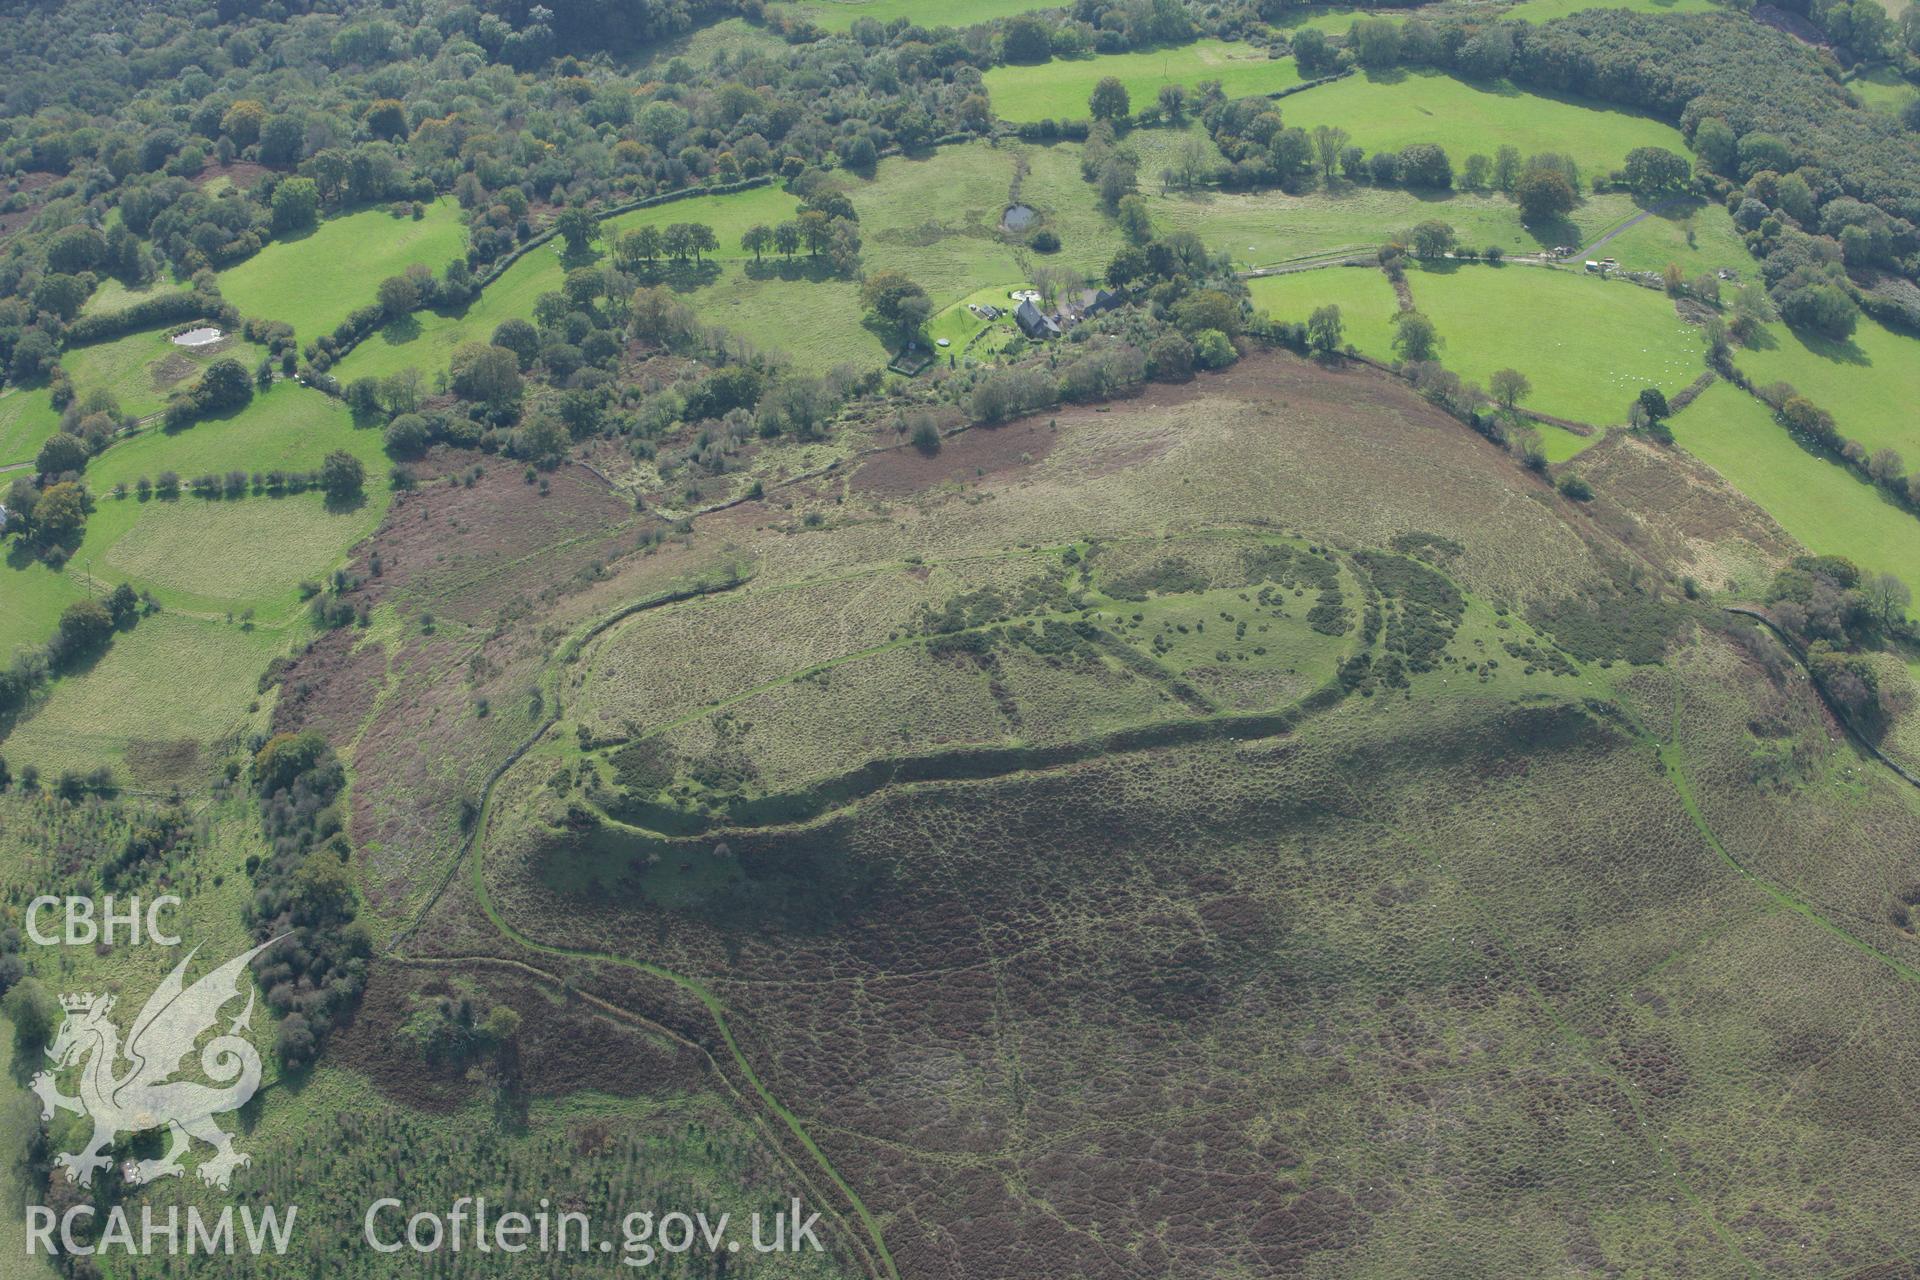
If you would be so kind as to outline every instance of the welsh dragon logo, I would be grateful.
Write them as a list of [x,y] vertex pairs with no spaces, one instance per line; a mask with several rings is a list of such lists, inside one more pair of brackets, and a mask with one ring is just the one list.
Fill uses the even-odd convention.
[[[34,1076],[31,1087],[43,1102],[42,1119],[51,1119],[56,1109],[87,1116],[95,1127],[83,1152],[59,1154],[54,1161],[72,1182],[89,1187],[95,1173],[113,1163],[103,1152],[122,1135],[164,1128],[170,1135],[170,1147],[161,1158],[126,1162],[124,1173],[129,1182],[139,1184],[184,1173],[183,1160],[195,1139],[214,1148],[215,1154],[197,1168],[202,1181],[226,1190],[233,1170],[251,1162],[213,1118],[240,1108],[253,1097],[261,1081],[261,1060],[254,1046],[240,1034],[249,1027],[255,1002],[250,982],[245,1010],[199,1052],[200,1067],[218,1087],[173,1080],[203,1034],[217,1025],[222,1007],[239,997],[242,974],[271,941],[232,960],[187,987],[183,976],[195,952],[190,952],[146,1001],[122,1048],[119,1029],[109,1016],[115,1004],[112,996],[66,995],[61,1000],[66,1016],[47,1052],[55,1066]],[[78,1098],[60,1093],[55,1075],[79,1065]]]

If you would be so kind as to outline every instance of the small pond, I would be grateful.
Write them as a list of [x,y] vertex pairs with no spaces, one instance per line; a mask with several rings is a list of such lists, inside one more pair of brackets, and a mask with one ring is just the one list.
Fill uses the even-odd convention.
[[171,340],[176,345],[187,347],[201,347],[220,341],[225,335],[218,327],[204,326],[175,335]]
[[1003,214],[1002,225],[1004,230],[1015,233],[1023,233],[1032,227],[1039,217],[1037,211],[1024,204],[1015,204],[1006,208]]

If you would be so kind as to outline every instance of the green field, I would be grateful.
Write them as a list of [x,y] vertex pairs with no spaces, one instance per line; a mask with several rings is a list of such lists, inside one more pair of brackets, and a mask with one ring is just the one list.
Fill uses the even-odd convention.
[[207,365],[220,358],[236,358],[251,372],[267,350],[234,336],[208,347],[190,348],[175,345],[170,339],[171,327],[127,335],[115,340],[69,349],[60,360],[80,396],[102,389],[114,397],[123,413],[141,417],[160,412],[172,392],[190,387]]
[[1863,104],[1871,108],[1891,112],[1898,112],[1920,92],[1915,86],[1900,76],[1892,67],[1884,66],[1857,74],[1845,81],[1845,86],[1857,95]]
[[1248,287],[1255,309],[1266,311],[1275,321],[1304,323],[1314,310],[1330,303],[1341,309],[1345,341],[1374,359],[1391,360],[1392,320],[1399,310],[1394,288],[1378,268],[1330,267],[1248,280]]
[[1724,12],[1726,7],[1709,0],[1581,0],[1524,0],[1501,15],[1507,18],[1536,22],[1546,22],[1575,13],[1598,8],[1615,8],[1641,12],[1682,14],[1689,13]]
[[45,440],[59,429],[60,414],[53,410],[47,386],[23,387],[9,385],[0,392],[0,467],[31,460]]
[[1238,267],[1251,268],[1346,251],[1365,253],[1420,222],[1433,219],[1453,226],[1462,244],[1481,249],[1497,243],[1509,254],[1531,253],[1595,235],[1635,211],[1627,197],[1612,194],[1590,197],[1574,209],[1570,222],[1532,232],[1521,224],[1516,206],[1504,196],[1454,193],[1431,197],[1396,188],[1344,185],[1336,191],[1317,190],[1296,197],[1277,190],[1247,193],[1158,191],[1156,183],[1143,193],[1160,230],[1192,230],[1212,249],[1230,251]]
[[1679,444],[1708,464],[1770,514],[1791,535],[1815,553],[1845,555],[1866,568],[1911,577],[1920,559],[1920,520],[1896,506],[1840,464],[1813,455],[1795,443],[1762,403],[1728,383],[1716,383],[1671,421]]
[[[1072,268],[1091,278],[1102,272],[1122,243],[1116,227],[1099,208],[1096,191],[1080,177],[1078,147],[1067,143],[1046,147],[978,142],[944,149],[923,159],[889,158],[878,165],[873,180],[856,184],[851,195],[860,214],[866,271],[897,269],[923,285],[939,307],[959,300],[988,284],[1026,282],[1033,267]],[[1038,223],[1059,235],[1063,248],[1047,256],[1032,252],[1000,232],[1000,221],[1016,176],[1020,183],[1020,198],[1042,216]]]
[[[1095,277],[1119,246],[1119,236],[1078,171],[1078,147],[982,143],[942,148],[932,158],[885,158],[870,178],[842,175],[860,217],[865,271],[901,270],[920,283],[942,308],[995,281],[1011,287],[1028,279],[1032,266],[1069,267]],[[791,270],[772,259],[756,266],[739,246],[740,234],[755,223],[773,224],[792,216],[797,206],[792,195],[771,186],[732,194],[697,197],[609,219],[603,244],[639,225],[695,221],[714,226],[722,245],[718,278],[681,292],[705,322],[723,326],[766,350],[783,353],[805,368],[823,370],[840,363],[869,364],[886,359],[881,341],[864,327],[856,282],[810,277],[797,261]],[[459,317],[420,312],[409,325],[376,332],[332,371],[343,382],[414,367],[430,374],[445,368],[453,349],[467,341],[485,341],[502,320],[529,317],[540,294],[560,288],[566,270],[556,250],[542,246],[514,264]],[[1061,252],[1043,257],[1009,241],[998,229],[1009,191],[1024,162],[1020,196],[1064,242]]]
[[1344,37],[1350,30],[1355,20],[1362,17],[1381,18],[1398,23],[1408,16],[1408,10],[1373,10],[1342,6],[1311,5],[1285,9],[1269,21],[1272,25],[1291,34],[1306,29],[1316,30],[1333,37]]
[[791,0],[767,6],[770,13],[786,13],[802,17],[829,31],[844,31],[863,18],[870,18],[885,25],[901,17],[931,28],[942,26],[965,27],[1027,12],[1063,8],[1063,4],[1039,2],[1035,0],[949,0],[942,4],[930,5],[924,0]]
[[437,277],[451,260],[464,256],[467,240],[458,205],[447,197],[425,204],[423,219],[395,218],[382,207],[326,220],[313,231],[297,239],[274,241],[248,260],[218,274],[221,295],[248,318],[278,320],[292,325],[303,343],[330,331],[354,309],[374,303],[378,282],[416,263],[430,267]]
[[[1703,204],[1667,213],[1651,213],[1596,250],[1600,256],[1612,256],[1626,269],[1660,272],[1669,263],[1678,264],[1689,279],[1703,272],[1729,268],[1745,279],[1754,278],[1756,265],[1725,208],[1716,204]],[[1722,286],[1729,292],[1733,285]]]
[[[532,249],[484,289],[482,296],[457,316],[422,310],[404,323],[374,332],[331,372],[343,382],[366,376],[385,376],[410,366],[431,374],[445,369],[453,351],[465,342],[487,341],[497,325],[510,318],[530,319],[539,295],[562,288],[567,267],[556,241]],[[713,227],[721,246],[714,257],[732,264],[750,256],[739,246],[742,233],[757,222],[772,225],[792,217],[799,204],[776,184],[731,194],[690,198],[628,213],[604,222],[598,254],[604,255],[618,236],[643,225],[663,226],[676,222],[701,222]]]
[[1583,181],[1621,165],[1630,150],[1643,146],[1662,147],[1683,155],[1689,150],[1677,129],[1648,116],[1588,104],[1572,99],[1530,94],[1507,84],[1477,85],[1436,72],[1391,72],[1379,75],[1358,74],[1288,98],[1281,103],[1282,118],[1289,127],[1340,126],[1366,151],[1397,150],[1414,143],[1437,143],[1449,153],[1457,172],[1471,153],[1493,156],[1501,145],[1513,145],[1525,155],[1551,151],[1571,156],[1581,168]]
[[1523,407],[1598,426],[1624,422],[1630,402],[1646,385],[1658,386],[1671,396],[1692,381],[1703,369],[1700,342],[1694,330],[1676,316],[1671,302],[1661,293],[1618,282],[1606,282],[1571,271],[1517,265],[1498,268],[1478,266],[1408,272],[1416,306],[1433,320],[1445,342],[1439,355],[1443,365],[1484,386],[1495,370],[1509,366],[1527,374],[1535,390]]
[[188,481],[198,475],[239,470],[250,472],[315,470],[328,452],[343,448],[360,458],[368,470],[369,489],[380,488],[387,466],[378,430],[356,429],[339,401],[284,380],[265,392],[257,392],[252,403],[232,417],[201,422],[190,429],[172,433],[150,428],[109,448],[88,465],[87,484],[103,501],[116,483],[131,486],[143,475],[151,479],[170,469]]
[[17,649],[44,645],[52,636],[56,620],[63,608],[87,595],[84,586],[67,575],[54,572],[41,563],[28,560],[9,546],[9,558],[0,563],[0,662],[9,662]]
[[82,306],[82,315],[109,314],[126,309],[153,296],[157,289],[163,288],[163,281],[153,281],[137,289],[131,289],[116,278],[108,277],[101,281]]
[[86,671],[56,680],[44,702],[9,734],[6,746],[18,758],[34,762],[45,772],[68,767],[82,771],[107,762],[124,778],[127,744],[143,740],[217,742],[236,734],[246,723],[249,706],[257,701],[259,672],[288,645],[288,636],[278,631],[244,629],[240,624],[163,612],[142,619],[132,629],[119,633],[106,653]]
[[692,197],[625,213],[602,223],[601,251],[608,251],[620,235],[643,226],[665,227],[674,223],[703,223],[713,228],[720,247],[708,257],[725,260],[740,260],[752,257],[741,245],[741,235],[756,223],[771,226],[794,217],[800,208],[797,199],[775,183],[734,193]]
[[1834,417],[1842,434],[1873,450],[1893,447],[1912,465],[1920,462],[1920,341],[1896,333],[1863,315],[1852,339],[1845,343],[1794,333],[1782,325],[1769,326],[1762,344],[1736,353],[1736,363],[1758,385],[1785,380]]
[[[151,430],[110,448],[91,463],[86,477],[97,501],[77,550],[60,574],[16,551],[0,571],[0,654],[49,639],[61,609],[92,589],[96,593],[124,581],[153,593],[165,608],[213,618],[253,610],[262,626],[280,627],[295,617],[301,602],[297,586],[303,579],[323,580],[377,524],[391,501],[378,431],[353,429],[344,408],[318,393],[283,382],[235,417],[172,434]],[[336,447],[360,456],[369,471],[365,501],[347,512],[329,511],[319,493],[212,500],[186,495],[170,500],[112,496],[112,487],[173,470],[185,480],[207,473],[313,468]]]
[[1108,76],[1117,76],[1127,87],[1134,112],[1153,104],[1160,86],[1179,83],[1190,89],[1206,80],[1219,80],[1230,98],[1268,93],[1299,83],[1301,78],[1292,59],[1270,59],[1264,49],[1249,44],[1208,39],[1182,46],[1021,66],[999,65],[986,73],[984,81],[996,113],[1004,120],[1017,122],[1088,117],[1088,100],[1097,82]]

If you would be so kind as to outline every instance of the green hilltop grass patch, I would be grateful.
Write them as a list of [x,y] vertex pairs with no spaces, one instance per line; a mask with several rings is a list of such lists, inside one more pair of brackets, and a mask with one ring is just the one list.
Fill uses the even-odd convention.
[[454,350],[468,342],[487,342],[499,324],[511,318],[530,319],[540,294],[560,289],[565,275],[556,247],[550,244],[534,248],[486,286],[479,297],[456,316],[430,311],[416,312],[405,324],[388,326],[369,335],[348,356],[329,371],[343,384],[364,377],[384,377],[412,366],[430,377],[447,369]]
[[380,281],[418,263],[431,269],[437,278],[452,259],[465,257],[466,233],[457,203],[443,197],[424,204],[422,219],[396,218],[384,206],[328,219],[302,237],[272,241],[253,257],[218,274],[220,294],[247,318],[280,321],[292,325],[303,344],[327,333],[358,308],[372,304]]
[[1840,464],[1814,455],[1796,443],[1759,400],[1722,381],[1711,387],[1671,421],[1677,443],[1709,465],[1771,515],[1792,536],[1816,554],[1844,555],[1865,568],[1911,578],[1920,560],[1920,522]]
[[81,310],[83,315],[110,314],[125,310],[153,297],[156,291],[164,287],[162,281],[156,279],[138,287],[130,287],[117,278],[107,277],[100,282],[83,304]]
[[[330,371],[343,383],[363,377],[383,377],[412,366],[431,376],[445,370],[455,349],[468,342],[486,342],[501,323],[509,319],[530,319],[540,295],[562,289],[567,269],[558,240],[535,247],[484,288],[478,299],[456,315],[427,310],[415,313],[405,321],[376,330]],[[603,221],[595,261],[610,253],[618,236],[646,225],[663,227],[678,222],[699,222],[713,227],[721,246],[713,257],[731,265],[751,257],[740,245],[741,234],[758,222],[771,226],[794,217],[799,207],[794,197],[775,184],[728,194],[696,197],[634,211]],[[684,295],[697,306],[703,306],[700,289]]]
[[1871,452],[1887,447],[1899,451],[1910,465],[1920,465],[1920,341],[1893,331],[1863,314],[1852,338],[1844,343],[1799,333],[1780,325],[1769,326],[1759,344],[1736,352],[1735,363],[1757,386],[1784,380],[1833,416],[1841,434],[1858,441]]
[[1620,166],[1633,148],[1652,145],[1684,156],[1689,152],[1680,131],[1650,116],[1586,103],[1575,99],[1529,93],[1506,83],[1476,84],[1441,73],[1396,70],[1377,74],[1357,74],[1285,99],[1279,106],[1286,126],[1308,129],[1324,125],[1346,128],[1353,143],[1371,152],[1400,149],[1416,143],[1438,143],[1450,156],[1457,174],[1472,153],[1493,157],[1502,145],[1513,145],[1524,155],[1551,152],[1570,155],[1579,166],[1584,181]]
[[60,360],[80,397],[100,390],[112,394],[123,413],[143,417],[160,412],[173,392],[190,388],[208,365],[221,358],[237,359],[251,373],[267,351],[234,335],[204,347],[183,347],[171,341],[171,327],[130,334],[110,341],[69,349]]
[[864,370],[883,364],[889,355],[880,339],[862,325],[863,311],[857,282],[842,279],[790,280],[774,277],[755,279],[730,268],[713,287],[702,290],[694,300],[703,321],[723,327],[765,351],[784,355],[798,368],[817,375],[845,363]]
[[1191,44],[1077,59],[1058,59],[1038,65],[1004,65],[991,68],[983,79],[997,116],[1016,123],[1048,119],[1085,119],[1089,114],[1088,101],[1095,86],[1105,77],[1116,76],[1126,85],[1134,112],[1153,104],[1161,86],[1178,83],[1191,90],[1203,81],[1219,81],[1230,98],[1271,93],[1302,82],[1292,58],[1271,59],[1265,49],[1247,43],[1205,39]]
[[1696,331],[1676,315],[1672,303],[1663,293],[1620,282],[1604,281],[1573,271],[1515,265],[1450,267],[1408,272],[1416,308],[1432,319],[1443,341],[1438,358],[1448,368],[1484,387],[1494,371],[1511,366],[1527,376],[1535,389],[1522,407],[1599,426],[1625,422],[1631,403],[1643,388],[1656,385],[1671,397],[1703,372],[1702,347]]

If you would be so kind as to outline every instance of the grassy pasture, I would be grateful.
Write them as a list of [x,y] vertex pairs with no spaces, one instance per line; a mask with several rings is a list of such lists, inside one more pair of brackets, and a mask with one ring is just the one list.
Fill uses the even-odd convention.
[[867,368],[884,362],[888,355],[880,339],[863,326],[858,284],[850,280],[756,279],[730,268],[716,284],[694,298],[704,321],[723,326],[764,350],[786,354],[799,368],[821,373],[845,362]]
[[[17,552],[0,571],[0,655],[20,645],[45,643],[66,604],[123,581],[152,592],[165,608],[208,617],[253,610],[264,626],[283,626],[299,609],[298,582],[325,578],[378,523],[391,501],[378,432],[353,430],[344,411],[322,395],[282,383],[232,419],[205,423],[173,436],[154,430],[114,446],[91,463],[87,479],[97,501],[78,548],[59,574]],[[364,503],[348,511],[331,511],[318,493],[212,500],[186,495],[170,500],[111,496],[112,487],[173,469],[185,480],[209,472],[311,469],[334,448],[346,448],[367,463],[369,478]]]
[[1909,576],[1920,561],[1920,520],[1899,509],[1839,464],[1817,457],[1796,444],[1759,401],[1727,383],[1716,383],[1671,421],[1678,443],[1713,468],[1765,510],[1792,536],[1816,553],[1845,555],[1866,568]]
[[1331,267],[1254,279],[1247,282],[1254,306],[1269,313],[1277,321],[1305,322],[1314,309],[1330,304],[1340,307],[1345,338],[1363,354],[1379,359],[1391,359],[1392,322],[1399,305],[1392,286],[1380,269]]
[[1190,88],[1205,80],[1220,80],[1230,98],[1271,92],[1302,82],[1292,59],[1270,59],[1265,50],[1249,44],[1208,39],[1182,46],[1020,66],[997,66],[983,77],[996,114],[1006,120],[1017,122],[1088,117],[1088,100],[1096,84],[1106,76],[1116,76],[1126,85],[1135,111],[1152,104],[1162,85],[1181,84]]
[[430,375],[447,369],[453,350],[468,341],[486,341],[500,323],[510,318],[530,318],[539,295],[560,288],[565,274],[558,253],[550,246],[541,246],[517,261],[502,275],[486,287],[479,298],[457,316],[427,311],[415,313],[406,324],[389,326],[372,334],[330,371],[344,383],[365,376],[386,376],[410,366]]
[[1530,94],[1503,82],[1490,85],[1475,84],[1439,73],[1395,71],[1378,75],[1360,73],[1283,100],[1280,110],[1287,126],[1311,129],[1322,124],[1347,128],[1354,142],[1370,151],[1397,150],[1413,143],[1437,143],[1447,151],[1457,171],[1471,153],[1493,156],[1501,145],[1512,145],[1525,154],[1553,151],[1572,156],[1586,177],[1615,169],[1636,146],[1657,146],[1686,155],[1685,141],[1676,129],[1649,116],[1584,103],[1577,99]]
[[711,257],[724,260],[738,260],[752,257],[740,244],[743,233],[756,223],[773,226],[796,215],[800,203],[776,183],[735,193],[695,197],[632,211],[603,222],[601,250],[610,250],[615,240],[624,233],[649,225],[663,228],[674,223],[703,223],[713,228],[720,246]]
[[60,612],[68,605],[84,597],[86,592],[79,582],[9,548],[9,557],[0,568],[0,661],[9,661],[18,648],[42,645],[50,639]]
[[[1078,151],[1072,147],[991,146],[984,142],[942,149],[932,158],[887,157],[870,177],[847,176],[848,190],[860,214],[866,270],[903,270],[944,307],[968,296],[988,282],[1022,283],[1041,261],[1097,274],[1118,246],[1120,239],[1078,171]],[[776,186],[725,195],[694,198],[623,215],[606,223],[606,241],[640,225],[696,221],[714,226],[721,243],[719,278],[683,292],[707,322],[724,326],[766,349],[785,353],[805,368],[824,369],[843,362],[878,362],[886,357],[881,341],[864,327],[855,282],[810,278],[800,269],[786,270],[774,258],[756,266],[739,246],[740,234],[756,223],[774,224],[793,215],[797,202]],[[540,294],[560,288],[566,268],[557,250],[545,246],[517,262],[459,317],[426,312],[373,335],[332,371],[341,380],[387,375],[410,365],[430,374],[444,369],[454,348],[467,341],[485,341],[499,322],[530,315]],[[998,228],[1021,158],[1028,165],[1020,195],[1063,240],[1063,251],[1044,259],[1006,240]]]
[[0,467],[32,460],[42,443],[58,429],[61,415],[53,409],[48,388],[44,385],[24,387],[10,385],[0,392]]
[[1654,212],[1599,248],[1599,255],[1615,257],[1625,269],[1661,272],[1668,263],[1677,263],[1689,278],[1708,271],[1729,267],[1749,279],[1755,275],[1755,263],[1725,208],[1716,204],[1704,204],[1666,214]]
[[82,306],[82,315],[109,314],[124,310],[154,296],[157,289],[173,287],[161,281],[154,281],[137,288],[131,288],[116,278],[108,277],[103,279]]
[[923,0],[791,0],[768,7],[775,13],[786,13],[805,18],[826,31],[845,31],[861,18],[870,18],[885,25],[901,17],[932,29],[943,26],[964,27],[1029,12],[1065,7],[1040,0],[954,0],[932,7]]
[[1333,37],[1345,37],[1356,19],[1363,17],[1383,18],[1397,23],[1405,19],[1409,11],[1363,9],[1338,5],[1332,6],[1312,5],[1287,9],[1271,20],[1269,24],[1293,34],[1306,29],[1316,30]]
[[[888,158],[878,166],[872,179],[856,185],[850,193],[860,214],[866,271],[897,269],[922,284],[940,307],[965,298],[987,283],[1027,281],[1032,268],[1044,265],[1073,267],[1092,277],[1100,273],[1121,245],[1118,231],[1099,207],[1095,190],[1080,177],[1078,147],[994,146],[983,142],[944,148],[924,159]],[[1021,200],[1041,213],[1039,224],[1059,235],[1063,248],[1051,256],[1034,253],[1001,233],[1000,222],[1017,176]]]
[[[106,584],[123,580],[151,589],[164,604],[203,614],[254,609],[261,622],[278,623],[295,613],[299,603],[297,584],[303,579],[323,580],[344,558],[348,549],[373,529],[387,504],[383,497],[347,513],[329,512],[319,494],[218,501],[184,497],[173,501],[106,500],[96,513],[74,566]],[[101,554],[88,555],[96,544]]]
[[1597,0],[1525,0],[1506,11],[1503,17],[1534,22],[1546,22],[1578,12],[1596,8],[1615,8],[1641,12],[1675,14],[1721,12],[1726,9],[1712,0],[1606,0],[1605,4]]
[[[1844,83],[1867,107],[1888,112],[1898,112],[1917,95],[1915,87],[1903,78],[1891,67],[1883,66],[1853,76]],[[1889,4],[1889,12],[1897,14],[1897,10]]]
[[379,431],[355,429],[347,412],[336,400],[284,380],[256,396],[249,406],[229,418],[207,421],[173,434],[153,427],[106,450],[88,466],[87,484],[104,503],[114,484],[132,485],[142,476],[153,478],[170,469],[187,481],[200,474],[232,471],[307,470],[317,468],[327,453],[343,448],[360,458],[368,470],[370,491],[379,487],[386,468]]
[[1735,363],[1759,385],[1784,380],[1833,415],[1842,433],[1873,450],[1893,447],[1910,462],[1920,462],[1920,418],[1915,415],[1920,401],[1920,341],[1896,333],[1863,315],[1852,339],[1844,343],[1798,334],[1781,325],[1770,326],[1764,344],[1738,352]]
[[143,417],[161,411],[172,392],[190,387],[207,365],[225,356],[238,360],[251,371],[265,354],[265,348],[244,341],[236,335],[206,348],[178,347],[169,338],[170,327],[126,335],[111,341],[74,348],[63,354],[61,361],[79,395],[102,389],[113,395],[123,412]]
[[451,260],[465,254],[465,231],[457,204],[445,198],[425,204],[422,220],[396,219],[383,207],[325,220],[315,230],[297,239],[274,241],[249,259],[218,274],[220,293],[246,317],[278,320],[292,325],[303,343],[329,331],[356,308],[373,303],[378,282],[418,262],[439,274]]
[[1481,249],[1497,242],[1507,254],[1532,253],[1551,246],[1591,237],[1632,213],[1633,207],[1625,196],[1611,194],[1587,198],[1574,210],[1570,224],[1533,232],[1521,224],[1515,205],[1504,196],[1452,193],[1436,198],[1400,189],[1345,185],[1336,191],[1317,190],[1297,197],[1277,190],[1247,193],[1145,192],[1156,225],[1166,230],[1192,230],[1212,248],[1229,250],[1240,267],[1256,267],[1343,251],[1368,252],[1395,234],[1432,218],[1452,225],[1463,243]]
[[1685,387],[1702,369],[1699,339],[1662,294],[1635,286],[1600,281],[1572,271],[1513,266],[1498,268],[1479,266],[1409,272],[1415,305],[1433,320],[1444,340],[1439,359],[1463,377],[1484,385],[1497,368],[1514,367],[1527,375],[1535,389],[1525,408],[1601,426],[1624,421],[1630,401],[1647,385],[1657,386],[1670,395]]
[[[486,341],[497,326],[509,318],[530,318],[541,294],[561,289],[568,266],[556,242],[535,248],[485,288],[480,297],[459,315],[424,311],[372,334],[332,371],[342,382],[368,376],[385,376],[411,366],[430,375],[445,369],[455,348],[469,341]],[[731,263],[750,257],[739,245],[742,233],[757,222],[772,225],[792,217],[799,205],[776,185],[725,195],[698,197],[630,212],[602,223],[602,243],[595,253],[605,253],[618,236],[645,225],[665,226],[675,222],[701,222],[713,227],[721,246],[715,258]]]
[[117,634],[111,647],[90,669],[58,679],[47,698],[8,738],[8,749],[46,770],[111,763],[126,778],[125,755],[129,742],[145,739],[190,740],[203,744],[218,742],[241,729],[258,694],[258,675],[287,642],[284,634],[162,611]]

